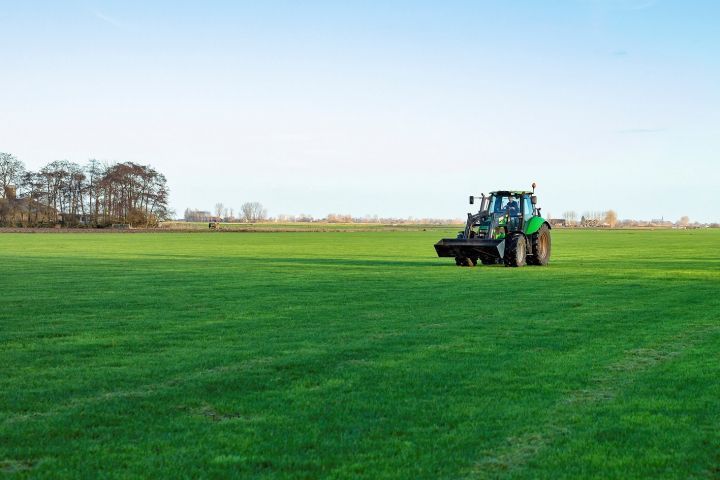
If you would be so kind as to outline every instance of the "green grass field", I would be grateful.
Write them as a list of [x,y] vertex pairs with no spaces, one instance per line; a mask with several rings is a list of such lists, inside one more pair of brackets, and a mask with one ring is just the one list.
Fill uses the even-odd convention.
[[0,234],[0,476],[11,478],[553,478],[720,478],[720,231],[555,231],[552,262],[547,268],[455,267],[452,259],[436,259],[432,245],[443,231],[421,232],[194,234]]

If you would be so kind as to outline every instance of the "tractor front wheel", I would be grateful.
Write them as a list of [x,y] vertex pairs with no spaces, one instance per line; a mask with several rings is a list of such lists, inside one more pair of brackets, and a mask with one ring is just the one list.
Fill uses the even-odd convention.
[[508,267],[520,267],[526,265],[526,240],[524,235],[520,234],[516,234],[506,239],[504,258],[504,264]]
[[458,266],[460,266],[473,267],[477,265],[477,258],[461,257],[456,257],[455,259],[457,267]]

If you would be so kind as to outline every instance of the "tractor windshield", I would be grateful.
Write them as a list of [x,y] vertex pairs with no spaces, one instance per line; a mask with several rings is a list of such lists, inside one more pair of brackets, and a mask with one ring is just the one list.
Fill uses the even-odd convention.
[[503,195],[492,195],[490,199],[489,211],[495,213],[503,213],[507,210],[508,204],[510,202],[510,198]]
[[519,215],[519,203],[517,198],[513,196],[499,195],[493,195],[490,197],[489,212],[494,213],[504,213],[509,212],[513,216]]

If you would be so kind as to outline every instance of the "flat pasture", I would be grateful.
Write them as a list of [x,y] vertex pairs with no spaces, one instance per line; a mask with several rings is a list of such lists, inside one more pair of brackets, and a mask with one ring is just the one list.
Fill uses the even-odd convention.
[[421,231],[113,234],[0,234],[0,476],[11,478],[570,478],[717,478],[720,470],[720,230],[553,231],[553,253],[549,267],[456,267],[451,259],[437,259],[431,244],[456,228]]
[[[464,221],[459,221],[462,225],[425,224],[417,223],[368,223],[316,222],[264,222],[258,223],[222,222],[218,224],[217,230],[227,232],[355,232],[378,231],[417,231],[459,229],[463,229]],[[209,231],[209,222],[166,221],[161,223],[160,230],[165,231]]]

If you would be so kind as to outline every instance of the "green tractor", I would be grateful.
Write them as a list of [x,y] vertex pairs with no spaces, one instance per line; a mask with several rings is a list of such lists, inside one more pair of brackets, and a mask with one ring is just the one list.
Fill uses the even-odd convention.
[[[486,196],[482,193],[479,212],[474,214],[469,213],[465,229],[454,239],[443,239],[434,245],[439,257],[454,257],[457,266],[474,266],[480,261],[483,265],[503,264],[509,267],[519,267],[527,264],[544,266],[548,263],[551,252],[550,223],[541,217],[540,210],[536,205],[537,199],[534,193],[536,185],[532,183],[532,191],[495,191]],[[470,196],[470,204],[475,204],[476,197]]]

